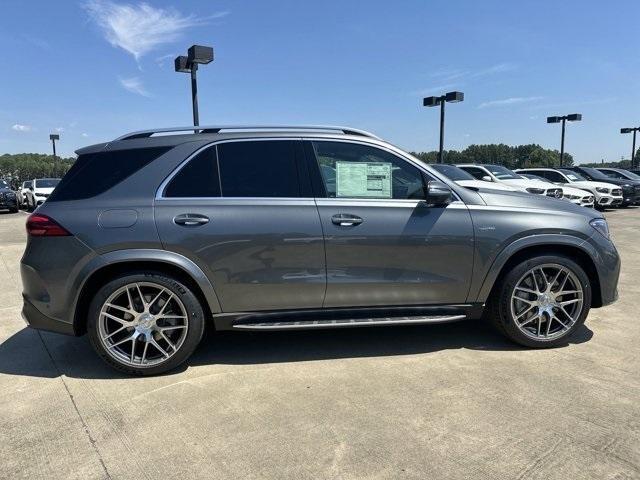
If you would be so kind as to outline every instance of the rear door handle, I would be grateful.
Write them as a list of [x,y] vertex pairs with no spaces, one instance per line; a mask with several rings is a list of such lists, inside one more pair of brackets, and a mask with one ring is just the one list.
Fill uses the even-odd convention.
[[358,216],[350,214],[336,214],[331,217],[332,223],[339,226],[356,226],[363,223],[363,219]]
[[173,220],[175,224],[183,226],[197,226],[206,224],[209,222],[209,218],[205,215],[190,213],[186,213],[175,216]]

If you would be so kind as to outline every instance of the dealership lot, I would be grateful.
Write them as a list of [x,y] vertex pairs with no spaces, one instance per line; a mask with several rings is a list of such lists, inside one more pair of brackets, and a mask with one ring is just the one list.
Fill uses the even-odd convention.
[[19,260],[24,248],[24,213],[0,215],[0,478],[441,478],[601,478],[622,479],[640,478],[640,325],[636,301],[640,296],[640,207],[605,213],[623,261],[619,301],[610,307],[592,311],[586,324],[567,347],[541,351],[520,349],[479,321],[448,325],[264,334],[232,333],[208,336],[185,367],[171,374],[151,379],[120,376],[94,356],[86,338],[71,338],[28,330],[21,319]]

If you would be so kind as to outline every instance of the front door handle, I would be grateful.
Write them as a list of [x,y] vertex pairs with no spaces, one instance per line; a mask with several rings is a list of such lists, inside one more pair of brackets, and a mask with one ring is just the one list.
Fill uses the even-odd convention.
[[360,225],[364,220],[360,217],[355,215],[349,214],[336,214],[331,217],[332,223],[339,226],[355,226]]
[[173,220],[175,224],[183,226],[195,226],[207,224],[209,221],[208,217],[204,215],[191,213],[186,213],[175,216]]

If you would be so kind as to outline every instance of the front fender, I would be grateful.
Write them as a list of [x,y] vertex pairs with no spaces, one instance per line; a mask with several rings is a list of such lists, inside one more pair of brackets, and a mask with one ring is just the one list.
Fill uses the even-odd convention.
[[503,268],[509,259],[519,252],[527,248],[539,246],[551,247],[555,245],[560,246],[578,248],[586,253],[592,258],[597,258],[598,254],[594,247],[586,239],[564,234],[538,234],[520,238],[514,241],[503,248],[493,261],[487,270],[481,283],[474,292],[472,287],[468,300],[470,302],[486,302],[495,282]]

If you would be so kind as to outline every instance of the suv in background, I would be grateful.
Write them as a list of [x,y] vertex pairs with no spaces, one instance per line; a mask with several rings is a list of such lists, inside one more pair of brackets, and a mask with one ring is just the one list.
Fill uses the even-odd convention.
[[449,179],[464,187],[476,189],[491,189],[509,191],[519,191],[517,189],[501,183],[496,183],[479,180],[477,180],[467,172],[454,165],[448,164],[430,164],[429,167],[435,170]]
[[41,178],[39,179],[35,179],[27,182],[23,182],[23,188],[24,202],[27,209],[32,210],[44,203],[61,180],[58,178]]
[[7,183],[4,179],[0,179],[0,209],[8,209],[11,213],[15,213],[19,211],[19,206],[17,196],[15,192],[11,188],[8,182]]
[[623,179],[613,178],[595,168],[579,166],[566,167],[569,170],[580,173],[584,177],[591,181],[605,182],[616,185],[622,189],[622,194],[623,198],[620,207],[626,207],[635,204],[640,203],[640,180],[636,181],[627,179]]
[[512,171],[501,165],[469,164],[461,164],[457,166],[473,176],[476,179],[488,182],[502,183],[524,192],[558,198],[563,198],[563,192],[561,188],[552,185],[534,182],[523,178]]
[[[588,208],[594,208],[594,196],[586,191],[564,185],[562,187],[563,195],[563,199],[567,200],[575,204]],[[525,173],[518,173],[523,178],[533,180],[545,183],[550,183],[549,181],[536,175]]]
[[609,207],[613,207],[621,205],[623,200],[621,188],[608,182],[597,182],[588,180],[579,173],[569,169],[561,168],[556,169],[552,168],[529,168],[525,169],[519,169],[515,171],[520,174],[533,174],[542,177],[555,184],[560,185],[566,185],[590,192],[594,195],[596,207],[602,208]]
[[184,128],[137,132],[79,150],[77,160],[46,202],[27,221],[28,241],[21,263],[25,320],[33,327],[74,335],[87,334],[98,355],[115,368],[130,374],[156,374],[176,367],[193,353],[207,325],[215,330],[266,331],[438,323],[486,316],[510,339],[528,347],[541,348],[564,345],[585,320],[589,310],[616,301],[620,259],[609,235],[606,220],[597,212],[546,196],[486,189],[475,191],[458,185],[409,154],[367,132],[341,127],[217,127]]

